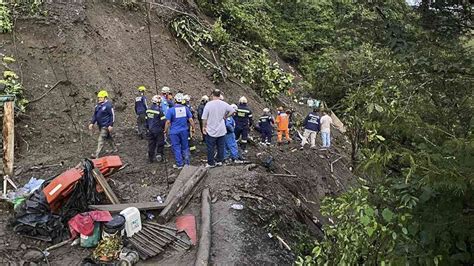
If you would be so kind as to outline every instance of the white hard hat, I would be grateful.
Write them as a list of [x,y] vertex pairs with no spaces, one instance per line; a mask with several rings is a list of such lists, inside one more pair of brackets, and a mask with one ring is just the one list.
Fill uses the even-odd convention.
[[185,101],[190,101],[191,98],[190,95],[186,95],[188,94],[184,95],[184,97],[183,97]]
[[184,97],[185,96],[181,93],[177,93],[174,97],[175,101],[181,103],[183,101]]
[[264,108],[263,111],[265,113],[269,113],[270,111],[270,109],[268,108]]
[[163,88],[162,86],[161,92],[164,93],[169,93],[171,91],[169,87],[165,86]]
[[243,103],[246,104],[248,102],[246,97],[244,96],[243,96],[239,99],[239,103]]
[[235,104],[231,104],[231,107],[235,110],[239,109],[237,108],[239,107]]
[[201,100],[204,101],[208,102],[209,101],[209,97],[207,95],[203,95],[205,96],[202,96]]
[[152,102],[155,103],[161,102],[161,97],[158,95],[154,95],[152,98]]

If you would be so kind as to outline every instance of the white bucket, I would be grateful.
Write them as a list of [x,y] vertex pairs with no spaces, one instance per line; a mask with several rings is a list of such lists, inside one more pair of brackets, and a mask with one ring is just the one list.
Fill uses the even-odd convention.
[[138,232],[142,229],[140,214],[139,210],[135,207],[128,207],[119,213],[125,217],[125,230],[127,237],[131,237],[134,234]]

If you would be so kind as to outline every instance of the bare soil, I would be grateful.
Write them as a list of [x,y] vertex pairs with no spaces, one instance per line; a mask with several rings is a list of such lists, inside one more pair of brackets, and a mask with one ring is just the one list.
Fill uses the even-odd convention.
[[[99,87],[109,91],[116,110],[115,139],[119,146],[119,155],[128,166],[108,181],[122,202],[153,201],[158,196],[166,196],[173,181],[180,172],[170,169],[168,178],[164,164],[149,164],[146,159],[147,142],[136,137],[133,103],[137,86],[143,84],[149,88],[147,94],[150,98],[155,92],[155,87],[148,32],[142,11],[131,11],[109,1],[55,1],[46,5],[48,16],[42,19],[21,18],[17,20],[14,34],[0,35],[0,53],[13,56],[18,62],[17,72],[21,75],[27,98],[35,99],[47,92],[52,85],[61,80],[69,80],[71,85],[60,85],[41,100],[29,105],[26,113],[19,115],[16,121],[15,180],[18,184],[25,184],[31,177],[46,178],[62,173],[95,151],[97,134],[88,132],[87,128]],[[299,144],[268,147],[250,145],[248,160],[260,166],[248,172],[246,165],[212,168],[203,183],[212,190],[212,246],[211,263],[220,265],[237,264],[259,265],[266,264],[291,265],[299,251],[295,249],[288,251],[276,239],[276,234],[295,248],[303,236],[313,238],[321,233],[319,227],[325,221],[318,211],[322,197],[339,193],[350,184],[351,175],[344,137],[336,133],[334,147],[329,152],[317,150],[298,150]],[[241,95],[246,95],[257,116],[266,104],[249,88],[228,83],[214,85],[205,69],[199,68],[189,51],[172,36],[167,27],[167,22],[175,13],[166,9],[155,9],[152,13],[151,39],[153,43],[158,86],[171,86],[175,91],[181,90],[190,95],[196,105],[201,96],[217,87],[223,90],[227,101],[235,103]],[[8,204],[2,203],[0,207],[0,263],[14,262],[21,264],[29,247],[44,249],[50,244],[13,234],[8,224],[14,213]],[[51,265],[76,265],[91,253],[90,249],[66,246],[51,252],[48,258]],[[141,264],[187,265],[193,263],[196,247],[184,253],[168,252]],[[196,195],[184,212],[195,214],[199,226],[200,196]],[[205,147],[199,143],[197,153],[193,154],[192,165],[202,165],[205,158]],[[30,168],[35,165],[60,163],[65,165],[36,170]],[[171,4],[177,9],[186,10],[188,2],[183,0]],[[243,211],[229,208],[233,203],[243,204]],[[330,163],[340,157],[344,157],[334,164],[334,172],[330,172]],[[173,161],[170,150],[166,149],[167,161]],[[307,111],[297,105],[292,107],[303,113]],[[292,175],[290,177],[273,176],[275,173]],[[264,166],[269,157],[273,157],[271,165]],[[287,98],[281,98],[283,102],[292,103]]]

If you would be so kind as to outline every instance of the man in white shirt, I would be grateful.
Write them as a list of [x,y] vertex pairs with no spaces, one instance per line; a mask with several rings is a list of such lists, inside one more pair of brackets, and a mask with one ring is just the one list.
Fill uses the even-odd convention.
[[[205,134],[205,138],[207,149],[207,163],[206,167],[213,167],[222,165],[224,157],[225,141],[225,135],[228,133],[225,125],[225,119],[230,116],[232,116],[235,111],[230,105],[221,99],[221,91],[217,89],[212,92],[212,100],[208,102],[204,108],[202,116],[203,126],[203,133]],[[215,162],[214,156],[215,148],[217,145],[217,157]]]
[[322,140],[322,148],[329,148],[331,143],[331,139],[330,135],[331,125],[333,123],[332,118],[328,115],[328,111],[324,110],[326,111],[321,112],[323,113],[323,115],[320,120],[321,131],[320,129]]

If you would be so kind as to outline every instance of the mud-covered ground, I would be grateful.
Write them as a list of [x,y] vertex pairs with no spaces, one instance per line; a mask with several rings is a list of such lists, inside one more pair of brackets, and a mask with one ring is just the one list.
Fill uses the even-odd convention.
[[[60,85],[40,100],[28,105],[27,112],[17,117],[15,128],[15,181],[22,186],[32,177],[45,178],[57,175],[76,165],[95,150],[97,132],[88,132],[87,127],[95,102],[95,94],[99,88],[108,89],[115,107],[117,120],[113,128],[120,156],[127,166],[108,181],[122,202],[153,201],[158,195],[166,196],[173,180],[180,173],[170,167],[167,179],[164,164],[147,164],[146,141],[135,136],[135,118],[133,107],[136,86],[143,84],[149,88],[147,94],[150,98],[155,92],[155,87],[148,32],[142,11],[129,11],[120,5],[105,1],[54,1],[45,5],[49,15],[42,19],[24,17],[17,19],[14,34],[0,34],[0,52],[18,60],[14,70],[21,76],[27,98],[36,99],[45,93],[59,80],[69,80],[71,85]],[[300,224],[307,227],[304,232],[313,237],[318,235],[318,221],[324,222],[318,211],[322,197],[339,193],[350,183],[346,144],[343,137],[336,134],[335,148],[328,152],[317,150],[298,150],[298,144],[268,147],[250,145],[248,160],[260,166],[250,172],[243,166],[228,166],[212,169],[203,182],[212,191],[212,244],[211,261],[215,264],[292,264],[296,250],[288,251],[277,242],[275,234],[292,245],[301,239],[291,231]],[[215,85],[209,79],[209,73],[198,67],[190,52],[169,33],[166,22],[176,13],[158,7],[152,11],[151,39],[153,43],[158,86],[168,86],[191,95],[195,105],[200,97],[217,87],[224,91],[227,102],[235,102],[244,94],[249,100],[249,104],[257,116],[266,104],[249,88],[229,83]],[[21,263],[30,247],[44,249],[51,244],[15,235],[8,225],[14,213],[8,204],[0,203],[0,264],[7,262]],[[53,265],[75,265],[90,254],[92,250],[66,246],[51,252],[47,259]],[[184,253],[168,252],[143,264],[191,264],[194,260],[196,248]],[[196,195],[184,212],[195,214],[199,225],[199,195]],[[205,157],[203,144],[199,144],[197,153],[193,154],[192,165],[202,165]],[[186,11],[186,1],[175,1],[169,5]],[[36,170],[31,166],[55,164],[60,162],[64,165]],[[244,204],[243,211],[229,208],[232,203]],[[344,157],[334,164],[332,173],[329,164],[340,157]],[[264,167],[263,163],[271,157],[271,165]],[[281,98],[283,102],[292,103],[287,98]],[[165,152],[171,161],[170,150]],[[304,110],[297,106],[291,106],[299,110]],[[275,173],[288,176],[274,176]]]

